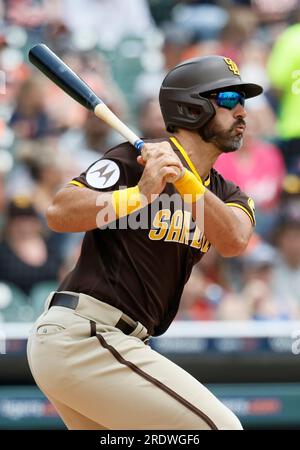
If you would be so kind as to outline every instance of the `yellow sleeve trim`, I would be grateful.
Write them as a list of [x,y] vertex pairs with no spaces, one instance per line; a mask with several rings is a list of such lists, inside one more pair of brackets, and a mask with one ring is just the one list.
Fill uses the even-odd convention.
[[243,210],[249,217],[253,225],[254,224],[255,226],[256,221],[255,223],[255,218],[253,218],[253,217],[245,207],[240,205],[240,204],[235,203],[231,202],[233,203],[225,203],[229,206],[231,206],[239,208]]
[[83,183],[73,180],[71,181],[67,184],[72,184],[76,186],[82,187],[86,187]]
[[198,180],[199,181],[205,185],[203,186],[208,186],[210,183],[210,177],[208,177],[208,179],[203,182],[196,169],[196,168],[184,149],[175,137],[170,137],[170,139],[180,152],[183,157],[188,165],[193,174],[195,175]]

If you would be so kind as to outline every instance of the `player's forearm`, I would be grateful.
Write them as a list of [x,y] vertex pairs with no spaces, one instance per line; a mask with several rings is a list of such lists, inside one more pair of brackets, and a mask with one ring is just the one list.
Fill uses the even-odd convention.
[[119,218],[125,216],[147,204],[147,199],[141,195],[138,186],[110,192],[97,192],[87,188],[69,185],[57,193],[52,204],[47,211],[46,216],[49,227],[56,232],[84,232],[99,228],[105,227]]
[[88,188],[73,186],[70,185],[60,190],[56,195],[52,203],[46,213],[47,222],[49,227],[53,230],[59,232],[84,232],[97,228],[97,215],[101,209],[101,205],[97,205],[97,199],[101,194]]
[[251,226],[247,218],[247,224],[243,223],[242,219],[233,210],[210,191],[204,187],[201,180],[197,178],[194,174],[186,170],[183,176],[177,180],[174,184],[177,190],[183,198],[186,204],[190,204],[194,220],[207,239],[217,250],[221,255],[229,257],[241,254],[246,248],[251,235]]
[[203,224],[205,237],[216,249],[222,256],[229,257],[237,256],[242,253],[246,248],[251,235],[251,228],[245,228],[237,216],[230,207],[223,202],[216,196],[208,190],[206,190],[204,196],[204,222],[203,219],[203,208],[196,208],[193,204],[193,216],[196,223]]

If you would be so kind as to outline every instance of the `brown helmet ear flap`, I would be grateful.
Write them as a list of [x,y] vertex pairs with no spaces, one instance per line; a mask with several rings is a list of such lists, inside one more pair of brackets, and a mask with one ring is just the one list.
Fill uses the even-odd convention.
[[180,105],[180,108],[184,116],[189,122],[189,129],[196,129],[200,128],[213,118],[216,112],[211,102],[208,99],[208,102],[202,102],[198,105]]
[[185,128],[195,130],[200,128],[213,118],[216,112],[212,102],[208,99],[194,93],[187,96],[186,93],[180,92],[173,97],[174,91],[165,92],[163,110],[164,108],[164,114],[167,119],[166,127],[169,132],[173,132],[177,128]]

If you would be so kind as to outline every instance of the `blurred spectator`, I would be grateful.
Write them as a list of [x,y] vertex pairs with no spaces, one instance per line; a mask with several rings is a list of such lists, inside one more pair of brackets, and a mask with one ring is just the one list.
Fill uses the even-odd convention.
[[169,21],[164,24],[162,28],[163,35],[164,39],[162,48],[162,52],[164,57],[164,68],[166,73],[173,67],[174,67],[183,60],[183,53],[191,43],[193,39],[192,31],[185,28],[179,27],[173,21]]
[[6,0],[5,2],[6,6],[5,11],[5,17],[8,23],[12,24],[21,25],[26,28],[33,28],[38,27],[45,23],[46,19],[45,8],[45,3],[50,3],[46,0],[42,2],[37,2],[33,0]]
[[[0,219],[4,208],[5,200],[5,195],[4,180],[3,176],[0,170]],[[1,221],[0,224],[1,226]]]
[[138,113],[138,119],[139,123],[140,135],[146,138],[158,139],[164,136],[166,137],[170,135],[166,131],[160,108],[159,102],[157,98],[148,98],[140,105]]
[[[72,158],[79,171],[86,170],[88,166],[97,160],[100,159],[107,149],[125,140],[124,138],[103,121],[98,118],[91,112],[86,112],[86,119],[83,125],[82,129],[69,130],[60,137],[60,145],[64,154],[68,153]],[[114,109],[112,105],[108,105],[113,112]],[[77,174],[73,174],[74,177]]]
[[[6,194],[7,198],[12,198],[15,196],[27,196],[33,199],[36,191],[40,191],[42,184],[43,198],[49,198],[65,183],[78,172],[78,167],[68,154],[62,152],[56,138],[45,138],[47,139],[29,140],[25,140],[19,141],[15,147],[15,164],[12,171],[7,175],[6,182]],[[45,200],[41,203],[34,201],[39,212],[43,213],[47,204]]]
[[272,288],[272,278],[274,274],[274,265],[278,255],[273,247],[259,239],[255,243],[241,259],[242,261],[243,283],[244,286],[240,294],[245,303],[250,315],[250,319],[259,320],[286,319],[293,319],[296,313],[295,302],[288,303],[284,302],[282,298],[278,297]]
[[295,24],[286,29],[279,37],[275,43],[269,58],[268,69],[268,73],[273,87],[276,89],[279,102],[278,132],[282,142],[281,146],[285,160],[288,172],[293,173],[300,174],[300,123],[298,119],[298,115],[300,106],[299,72],[300,62],[299,48],[300,38],[300,24]]
[[62,158],[58,151],[55,140],[42,140],[38,142],[28,142],[29,145],[27,149],[23,148],[22,159],[29,171],[33,184],[31,194],[31,201],[36,211],[42,216],[44,215],[47,209],[58,189],[62,187],[63,183],[66,182],[64,171],[62,165]]
[[255,34],[257,23],[257,18],[256,16],[249,6],[237,6],[230,9],[230,16],[227,23],[221,32],[220,37],[220,52],[226,56],[231,58],[239,64],[241,61],[241,51],[243,50],[243,46],[249,43]]
[[[95,92],[100,97],[110,106],[113,104],[116,111],[122,114],[125,108],[122,95],[115,84],[112,80],[108,64],[97,52],[81,52],[67,51],[59,55],[73,71],[81,77]],[[86,111],[84,107],[75,101],[63,91],[44,77],[43,80],[43,86],[46,112],[50,118],[56,133],[59,134],[69,129],[74,130],[80,129],[84,124],[86,119]]]
[[20,50],[10,48],[6,43],[2,49],[0,45],[0,81],[1,85],[0,92],[0,101],[1,115],[6,118],[10,117],[14,109],[17,96],[21,86],[29,77],[31,72],[29,67],[23,60],[23,55]]
[[[25,141],[20,142],[16,149],[17,164],[7,178],[6,187],[6,192],[7,198],[12,198],[16,196],[26,196],[30,197],[32,205],[39,214],[41,221],[47,229],[45,218],[45,212],[57,191],[64,185],[68,183],[79,171],[77,162],[72,159],[72,155],[65,151],[62,151],[56,138],[48,138],[34,141]],[[63,256],[70,246],[80,238],[78,235],[55,233],[49,230],[47,230],[47,243],[52,246],[54,251]]]
[[183,320],[216,320],[218,317],[218,309],[220,304],[222,304],[224,296],[228,293],[232,291],[232,287],[226,276],[224,261],[212,246],[204,259],[198,264],[194,268],[183,292],[177,318]]
[[248,116],[250,115],[255,118],[255,133],[258,137],[262,137],[273,141],[276,134],[276,118],[273,109],[273,105],[270,101],[270,97],[269,93],[270,85],[266,69],[269,49],[266,43],[261,40],[255,39],[257,40],[250,40],[242,46],[240,57],[240,70],[242,78],[254,82],[263,86],[264,92],[263,94],[256,98],[248,99],[246,105]]
[[[122,142],[124,138],[103,121],[96,117],[93,113],[86,110],[72,100],[73,104],[79,109],[73,109],[72,119],[69,114],[70,109],[65,100],[66,95],[61,96],[61,92],[56,91],[52,91],[59,105],[63,104],[59,114],[49,103],[51,110],[51,114],[60,132],[59,143],[63,153],[71,155],[73,161],[77,168],[77,173],[84,170],[91,164],[101,157],[107,149]],[[115,114],[121,119],[126,121],[127,105],[124,97],[116,84],[111,77],[108,65],[100,56],[92,52],[74,58],[70,52],[65,59],[70,65],[88,84]]]
[[299,6],[298,0],[284,0],[280,2],[274,2],[274,0],[252,0],[253,8],[257,15],[265,21],[277,21],[285,19],[290,14],[296,11]]
[[242,258],[239,258],[242,271],[242,290],[233,294],[227,294],[222,301],[218,310],[218,318],[222,320],[269,320],[292,319],[298,319],[300,311],[296,303],[294,298],[287,299],[280,296],[273,288],[273,279],[275,275],[274,268],[275,263],[278,256],[273,248],[259,239],[254,238],[248,250]]
[[199,269],[196,265],[193,270],[189,279],[185,286],[181,299],[180,306],[176,318],[178,320],[214,320],[216,317],[217,304],[215,295],[212,295],[214,290],[218,298],[222,295],[222,289],[217,285],[211,283]]
[[202,2],[200,2],[205,4],[186,4],[184,2],[180,2],[172,9],[172,18],[175,25],[187,33],[192,33],[193,39],[195,41],[210,40],[214,40],[218,39],[221,31],[228,22],[229,16],[228,12],[220,6]]
[[[270,0],[191,1],[164,0],[160,2],[140,0],[0,0],[0,69],[5,76],[5,89],[0,90],[0,225],[5,224],[4,237],[0,245],[0,274],[21,286],[26,293],[36,280],[55,278],[61,255],[66,257],[60,273],[74,264],[82,236],[78,234],[68,235],[47,232],[47,240],[43,235],[44,218],[38,219],[37,212],[42,216],[57,189],[102,156],[106,149],[122,141],[122,137],[86,110],[28,64],[26,51],[36,42],[45,41],[83,78],[120,118],[127,122],[127,104],[112,78],[113,73],[130,101],[131,112],[138,113],[131,118],[145,138],[166,136],[157,99],[160,85],[167,70],[187,58],[208,54],[223,54],[238,62],[243,77],[264,86],[266,94],[246,102],[248,116],[244,147],[238,152],[221,156],[215,166],[226,178],[231,179],[255,199],[257,214],[257,231],[267,238],[271,235],[283,206],[279,202],[283,178],[285,173],[283,160],[277,147],[264,141],[276,138],[275,120],[276,106],[279,102],[278,130],[284,157],[289,173],[284,182],[284,191],[300,195],[300,126],[298,122],[300,65],[298,46],[300,39],[300,24],[287,28],[276,42],[278,34],[285,29],[287,13],[295,7],[297,1],[274,2]],[[300,304],[299,226],[290,211],[275,231],[278,255],[258,239],[255,251],[253,245],[243,259],[224,260],[212,249],[192,274],[184,292],[178,318],[189,319],[267,319],[296,317],[295,300]],[[15,213],[10,203],[6,222],[4,204],[17,194],[28,195],[31,200],[29,207],[18,200]],[[159,13],[164,9],[164,17],[159,29],[155,27],[149,11],[149,5]],[[277,98],[270,88],[271,82],[276,91]],[[293,21],[297,20],[299,13],[294,12]],[[269,59],[270,48],[275,40],[275,44]],[[268,102],[273,101],[273,111]]]
[[43,228],[37,213],[28,199],[20,197],[11,201],[7,208],[7,213],[2,242],[0,244],[0,280],[14,284],[28,294],[34,284],[41,281],[54,280],[56,279],[59,267],[61,262],[59,257],[55,252],[52,247],[48,246],[47,242],[43,236]]
[[230,280],[228,280],[226,270],[226,264],[225,266],[226,259],[222,258],[215,249],[211,247],[205,257],[200,261],[199,266],[203,274],[208,281],[210,283],[214,285],[220,286],[223,291],[227,292],[232,290],[232,285]]
[[16,136],[20,139],[33,139],[42,137],[50,133],[50,123],[44,107],[44,95],[40,83],[37,78],[31,78],[23,83],[16,99],[16,105],[9,124],[14,129]]
[[182,61],[184,52],[187,49],[191,42],[192,36],[190,32],[182,29],[172,22],[167,22],[162,27],[163,42],[159,50],[159,54],[162,60],[155,69],[151,60],[147,61],[147,65],[143,64],[145,71],[139,74],[136,80],[134,89],[136,98],[140,102],[149,98],[157,98],[160,87],[164,77],[168,71]]
[[300,308],[300,213],[299,215],[300,207],[299,199],[295,202],[285,205],[282,209],[282,218],[275,232],[275,243],[278,250],[278,256],[272,281],[273,290],[276,295],[282,299],[282,302],[287,302],[294,298],[297,302],[299,310]]
[[60,9],[61,19],[72,32],[76,36],[85,35],[90,39],[93,34],[95,39],[102,47],[113,49],[126,36],[130,34],[142,36],[150,29],[154,27],[147,0],[77,0],[60,0]]
[[243,298],[240,294],[236,293],[230,293],[225,296],[219,306],[218,310],[216,314],[216,319],[221,320],[242,320],[240,321],[247,320],[251,320],[251,315],[249,311],[248,306]]
[[[238,64],[240,63],[241,53],[243,47],[249,40],[254,33],[257,21],[255,16],[249,7],[238,7],[232,8],[226,13],[222,8],[217,7],[220,11],[219,18],[215,18],[218,25],[213,34],[207,33],[205,39],[205,36],[199,39],[184,52],[183,57],[185,59],[212,54],[218,54],[223,55],[232,59]],[[223,11],[223,19],[222,15],[221,11]]]
[[285,173],[285,166],[279,149],[275,146],[260,139],[259,134],[259,123],[255,114],[250,111],[246,119],[247,125],[243,146],[239,151],[221,155],[215,163],[216,170],[222,174],[225,179],[231,180],[235,183],[245,192],[252,197],[255,203],[257,216],[257,230],[265,236],[268,236],[277,219],[277,212],[282,185]]

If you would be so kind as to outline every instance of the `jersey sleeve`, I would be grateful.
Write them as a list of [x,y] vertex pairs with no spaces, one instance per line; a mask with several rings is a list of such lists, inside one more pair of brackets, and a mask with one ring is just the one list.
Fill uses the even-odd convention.
[[128,144],[123,144],[106,152],[105,155],[88,167],[87,170],[82,173],[68,183],[80,187],[84,187],[101,192],[102,191],[110,191],[125,187],[131,187],[136,185],[140,177],[141,170],[139,165],[136,160],[136,155],[134,149]]
[[219,182],[221,183],[222,196],[222,200],[229,206],[238,208],[242,210],[247,214],[250,219],[252,224],[254,225],[256,224],[255,215],[255,205],[253,199],[246,194],[240,190],[240,188],[230,181],[226,180],[220,175],[218,174],[219,178]]

